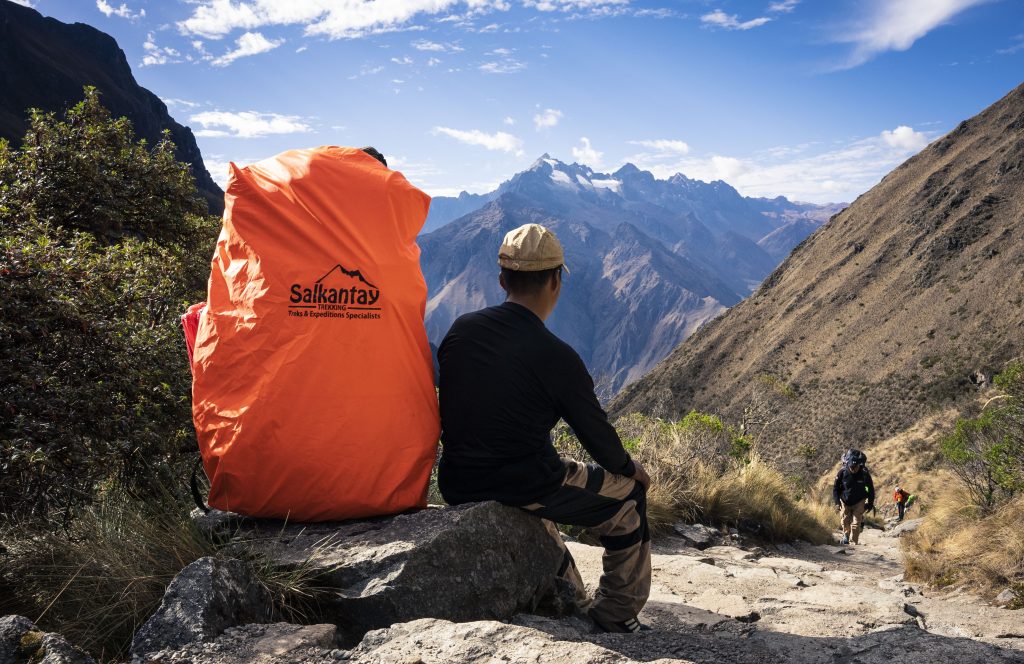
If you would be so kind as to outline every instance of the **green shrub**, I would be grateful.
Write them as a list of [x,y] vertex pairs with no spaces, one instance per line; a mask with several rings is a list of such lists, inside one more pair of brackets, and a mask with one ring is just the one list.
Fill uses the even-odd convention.
[[177,485],[184,459],[195,451],[190,404],[191,379],[178,319],[187,304],[203,299],[217,223],[205,215],[187,165],[173,161],[173,145],[166,139],[151,147],[135,139],[128,120],[111,118],[94,90],[86,89],[85,99],[60,118],[35,111],[22,148],[14,149],[0,141],[0,413],[0,516],[69,517],[75,506],[89,503],[99,489],[113,482],[143,490],[158,478],[170,486]]
[[984,510],[990,511],[1024,489],[1024,364],[1015,361],[993,381],[1003,392],[991,400],[979,417],[958,420],[953,432],[941,440],[940,447],[944,461],[967,491],[973,503]]

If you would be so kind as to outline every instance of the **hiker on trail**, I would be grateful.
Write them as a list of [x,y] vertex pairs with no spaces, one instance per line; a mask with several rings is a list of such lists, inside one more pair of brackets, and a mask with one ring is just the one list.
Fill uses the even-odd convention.
[[[559,300],[565,268],[563,250],[554,233],[539,224],[527,224],[507,233],[499,250],[500,284],[507,294],[505,303],[465,315],[455,321],[439,347],[442,448],[438,479],[443,498],[451,504],[491,500],[522,508],[542,518],[564,553],[558,575],[576,585],[578,608],[587,609],[582,580],[571,556],[551,522],[587,527],[599,537],[604,549],[603,574],[587,613],[599,628],[613,632],[636,632],[647,628],[636,617],[648,599],[651,580],[650,538],[646,513],[646,491],[651,480],[643,468],[629,456],[595,396],[594,383],[578,354],[543,325]],[[558,457],[549,435],[559,418],[564,418],[597,464],[585,464]]]
[[897,521],[902,521],[904,517],[905,511],[909,501],[911,494],[903,489],[899,486],[896,485],[893,498],[898,510],[898,514]]
[[850,543],[858,544],[865,512],[874,509],[874,488],[870,473],[866,467],[866,455],[859,450],[851,449],[843,455],[841,468],[837,474],[833,489],[833,500],[839,509],[841,518],[843,533],[841,544],[846,545]]

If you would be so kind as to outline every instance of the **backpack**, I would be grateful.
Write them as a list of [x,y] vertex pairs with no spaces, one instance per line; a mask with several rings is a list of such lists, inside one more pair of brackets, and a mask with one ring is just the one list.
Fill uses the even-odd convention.
[[866,454],[859,450],[851,448],[844,453],[842,457],[842,465],[845,467],[855,464],[860,466],[866,469],[867,465],[867,458]]

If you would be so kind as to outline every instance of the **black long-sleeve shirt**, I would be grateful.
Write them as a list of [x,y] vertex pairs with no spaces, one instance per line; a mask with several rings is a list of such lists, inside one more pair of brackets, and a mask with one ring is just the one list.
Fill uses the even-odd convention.
[[843,466],[837,474],[833,488],[833,501],[837,504],[841,502],[850,505],[866,501],[873,506],[875,501],[873,482],[869,471],[862,467],[857,473],[853,473],[847,468]]
[[521,305],[508,302],[459,317],[438,348],[442,451],[438,484],[446,501],[452,504],[492,499],[511,505],[528,505],[559,488],[565,471],[549,436],[559,418],[564,418],[596,462],[612,473],[632,476],[636,469],[595,395],[593,381],[576,351],[549,331],[535,314]]

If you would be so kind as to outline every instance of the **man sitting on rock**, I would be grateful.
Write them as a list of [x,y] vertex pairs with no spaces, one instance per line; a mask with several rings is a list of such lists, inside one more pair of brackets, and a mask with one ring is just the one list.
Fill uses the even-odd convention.
[[[493,500],[524,509],[551,522],[582,526],[599,536],[604,548],[603,575],[587,613],[602,630],[633,633],[647,628],[636,619],[649,596],[651,577],[650,541],[646,513],[646,491],[651,480],[642,467],[630,458],[595,395],[593,381],[578,354],[543,325],[560,297],[564,264],[563,249],[553,232],[537,224],[527,224],[507,233],[499,251],[500,283],[508,295],[505,303],[457,318],[438,349],[442,452],[439,468],[439,488],[448,504]],[[551,442],[550,432],[560,418],[564,418],[598,465],[588,465],[560,458]],[[581,610],[586,597],[578,570],[556,531],[548,526],[565,553],[558,574],[575,585]]]

